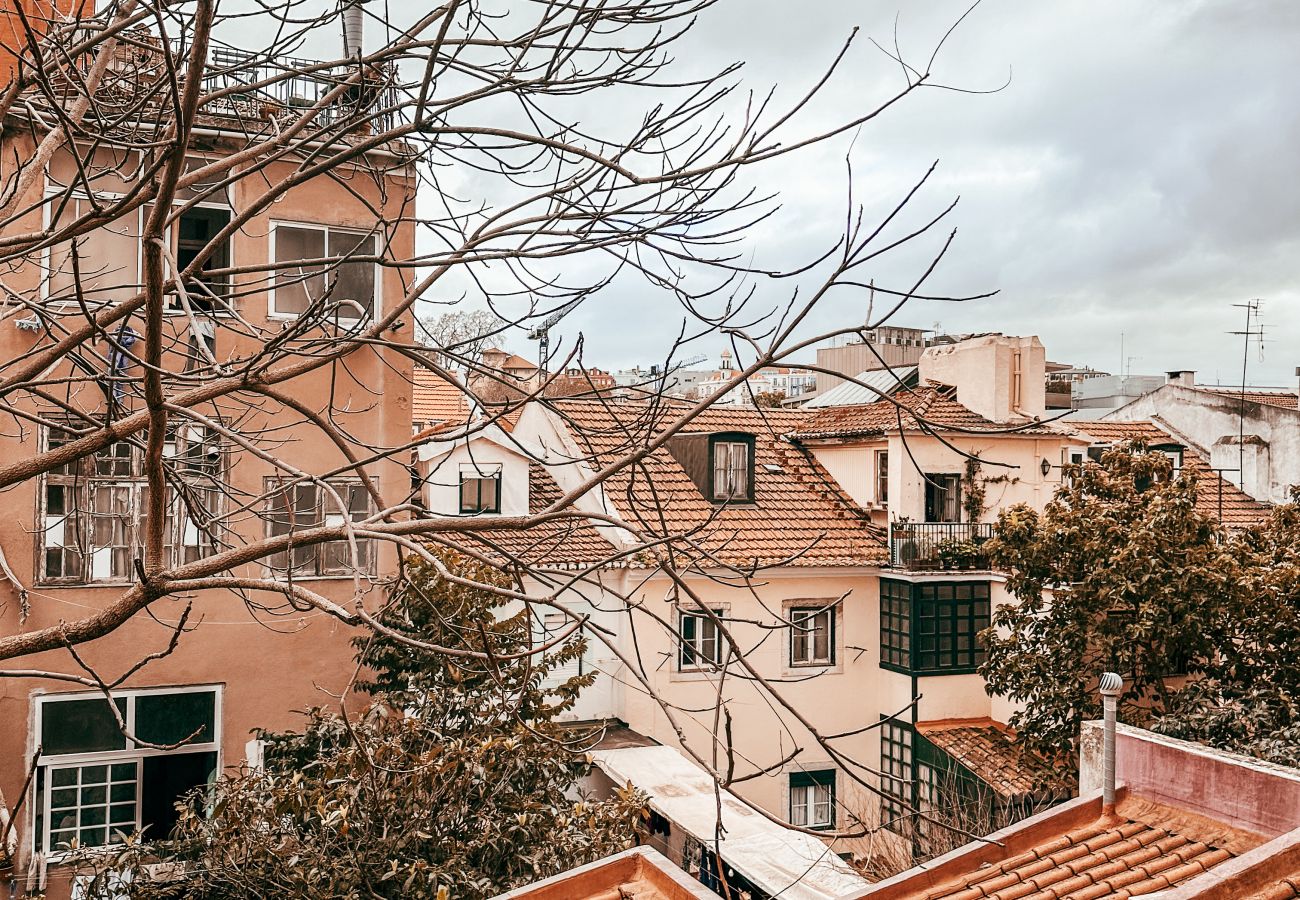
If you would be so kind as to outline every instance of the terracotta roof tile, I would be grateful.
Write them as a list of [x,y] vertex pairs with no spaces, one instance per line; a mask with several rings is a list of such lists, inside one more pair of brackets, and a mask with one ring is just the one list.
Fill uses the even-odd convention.
[[[1290,409],[1300,408],[1300,396],[1296,392],[1286,391],[1253,390],[1247,389],[1244,395],[1247,402]],[[1198,385],[1193,389],[1233,398],[1239,398],[1243,396],[1241,390],[1225,387],[1209,387]]]
[[1005,726],[990,719],[948,720],[918,723],[915,728],[932,744],[946,753],[969,770],[1005,800],[1023,798],[1035,793],[1049,771],[1046,763],[1027,756],[1016,746],[1014,735]]
[[1261,843],[1261,838],[1164,806],[1138,799],[1121,802],[1114,815],[1104,816],[1061,834],[1047,837],[1029,849],[932,887],[904,895],[910,900],[1102,900],[1142,896],[1180,884]]
[[[651,538],[685,535],[693,546],[685,552],[702,565],[878,565],[888,559],[884,535],[808,451],[784,438],[808,420],[811,414],[800,410],[714,407],[701,413],[686,430],[693,433],[733,431],[755,434],[754,503],[717,505],[705,498],[680,463],[662,446],[642,462],[605,483],[605,494],[621,519]],[[685,406],[677,404],[629,402],[569,401],[556,404],[557,413],[572,422],[571,432],[583,457],[600,467],[649,442],[673,421]]]
[[470,406],[466,395],[463,390],[436,373],[418,365],[414,371],[412,401],[412,420],[419,429],[433,424],[466,421],[469,417]]
[[1183,448],[1183,468],[1197,475],[1198,485],[1196,507],[1204,514],[1228,526],[1241,528],[1264,522],[1271,515],[1272,505],[1254,499],[1211,468],[1208,462],[1198,452],[1150,421],[1125,422],[1113,421],[1097,421],[1077,424],[1077,431],[1099,443],[1114,444],[1142,440],[1148,445],[1175,444]]
[[1059,434],[1057,430],[1045,424],[1031,422],[998,424],[976,413],[958,402],[953,395],[953,389],[943,386],[928,386],[896,391],[897,403],[885,400],[859,405],[821,408],[796,431],[797,436],[805,439],[874,436],[899,431],[912,431],[925,429],[985,432],[1006,432],[1032,434]]

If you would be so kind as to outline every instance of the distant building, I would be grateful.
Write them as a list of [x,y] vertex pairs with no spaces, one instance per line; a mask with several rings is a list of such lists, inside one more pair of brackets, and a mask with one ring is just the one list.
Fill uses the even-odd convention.
[[926,338],[931,333],[923,329],[894,326],[881,326],[866,333],[866,340],[848,343],[838,346],[817,348],[816,365],[818,369],[817,393],[825,392],[844,382],[847,377],[862,372],[916,364],[926,348],[936,341]]
[[1255,499],[1275,503],[1287,502],[1291,485],[1300,484],[1300,396],[1295,390],[1252,387],[1246,389],[1195,384],[1195,372],[1171,372],[1169,382],[1107,414],[1106,420],[1121,422],[1150,420],[1181,437],[1184,443],[1194,446],[1226,477]]
[[1109,373],[1087,367],[1076,367],[1065,364],[1048,361],[1046,365],[1046,408],[1051,409],[1073,409],[1073,385],[1096,378],[1109,377]]

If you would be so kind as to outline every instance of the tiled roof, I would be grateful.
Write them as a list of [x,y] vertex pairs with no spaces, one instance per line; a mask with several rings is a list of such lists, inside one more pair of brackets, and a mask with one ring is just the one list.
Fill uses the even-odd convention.
[[963,765],[1004,799],[1009,800],[1026,797],[1035,793],[1047,772],[1046,763],[1035,764],[1034,759],[1023,754],[1014,742],[1014,735],[1004,726],[990,719],[973,720],[948,720],[918,723],[915,728],[932,744]]
[[930,888],[903,895],[912,900],[1099,900],[1136,897],[1156,892],[1182,883],[1259,844],[1260,839],[1211,821],[1140,799],[1122,801],[1115,812],[1060,834],[1046,836],[1031,848]]
[[[465,538],[473,542],[476,550],[533,566],[573,566],[609,559],[617,551],[586,519],[575,517],[549,521],[523,531],[489,530],[468,533]],[[539,513],[561,498],[562,492],[546,468],[537,462],[529,462],[529,513]]]
[[[743,432],[755,435],[754,503],[717,505],[705,498],[680,463],[663,447],[604,483],[605,494],[619,518],[650,538],[686,536],[672,544],[703,565],[723,564],[741,566],[878,565],[888,559],[885,537],[809,452],[783,438],[808,420],[809,414],[799,410],[715,407],[700,414],[685,431],[696,433]],[[556,404],[557,413],[571,423],[570,431],[583,457],[598,468],[646,445],[688,407],[682,404],[626,402],[570,401]]]
[[830,407],[819,410],[796,429],[796,436],[807,439],[874,436],[898,431],[935,430],[1036,434],[1059,434],[1047,425],[1028,422],[998,424],[970,410],[955,399],[952,388],[944,386],[928,386],[907,390],[899,390],[893,399],[860,405]]
[[1099,443],[1113,444],[1141,440],[1149,445],[1176,444],[1183,447],[1183,468],[1196,474],[1198,483],[1196,507],[1204,514],[1229,526],[1242,527],[1262,523],[1270,516],[1272,508],[1269,504],[1256,500],[1210,468],[1209,464],[1198,452],[1150,421],[1125,422],[1111,421],[1096,421],[1078,424],[1077,431]]
[[[1247,402],[1292,409],[1300,408],[1300,396],[1296,392],[1279,390],[1275,391],[1267,390],[1256,390],[1247,389],[1243,396]],[[1243,395],[1239,389],[1235,389],[1228,387],[1211,387],[1196,385],[1195,390],[1221,395],[1230,398],[1240,399]]]
[[412,419],[417,427],[425,427],[433,423],[463,422],[469,418],[469,403],[464,390],[434,372],[418,365],[414,371],[412,402]]

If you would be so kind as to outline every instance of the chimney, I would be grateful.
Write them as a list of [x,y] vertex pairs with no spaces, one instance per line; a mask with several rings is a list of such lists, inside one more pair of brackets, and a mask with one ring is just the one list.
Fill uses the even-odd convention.
[[1300,367],[1295,367],[1295,375],[1297,379],[1297,393],[1300,394]]
[[1167,383],[1189,388],[1195,387],[1195,378],[1196,372],[1193,370],[1173,370],[1167,372]]
[[342,12],[343,44],[344,56],[350,59],[360,57],[363,53],[364,22],[362,4],[365,0],[343,0],[344,5]]
[[1103,706],[1103,815],[1110,815],[1114,813],[1116,784],[1115,766],[1116,746],[1116,723],[1118,699],[1122,691],[1123,681],[1121,676],[1111,671],[1101,674],[1099,685]]
[[1046,408],[1046,380],[1045,355],[1042,343],[1036,336],[1022,337],[988,334],[925,349],[918,362],[918,375],[922,385],[941,384],[956,387],[956,401],[997,424],[1042,417]]

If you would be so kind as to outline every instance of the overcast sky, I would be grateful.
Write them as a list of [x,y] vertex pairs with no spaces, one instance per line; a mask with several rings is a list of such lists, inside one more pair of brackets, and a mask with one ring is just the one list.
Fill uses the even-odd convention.
[[[1041,335],[1051,359],[1117,371],[1123,362],[1134,374],[1193,367],[1202,381],[1239,380],[1242,352],[1242,312],[1231,304],[1260,297],[1266,344],[1250,350],[1250,381],[1260,384],[1291,384],[1300,358],[1300,296],[1295,273],[1300,254],[1300,91],[1296,88],[1300,5],[1292,0],[1225,0],[1221,2],[1102,0],[985,0],[952,38],[936,68],[938,80],[976,90],[1008,85],[991,96],[926,90],[862,131],[852,149],[858,195],[882,207],[892,204],[935,159],[941,163],[920,210],[933,213],[960,194],[953,220],[959,235],[933,286],[964,293],[998,289],[998,298],[965,305],[914,303],[894,321],[919,327]],[[903,52],[921,60],[966,3],[893,4],[855,0],[748,0],[719,3],[677,53],[684,65],[713,68],[729,60],[746,60],[745,83],[761,91],[776,82],[784,98],[803,90],[856,24],[863,29],[849,63],[804,121],[809,127],[853,115],[864,103],[899,84],[897,68],[864,39],[892,45],[895,14]],[[755,185],[781,193],[781,214],[749,238],[744,249],[757,261],[787,264],[812,255],[832,241],[843,223],[846,141],[803,155],[796,161],[746,173]],[[610,368],[656,361],[671,340],[681,313],[659,295],[628,285],[571,315],[555,332],[568,340],[583,332],[588,363]],[[845,293],[821,308],[812,327],[829,328],[863,320],[862,294]],[[878,283],[900,284],[915,274],[922,259],[915,255],[874,270]],[[779,302],[791,285],[761,285],[759,299]],[[536,349],[520,339],[512,348],[531,355]]]

